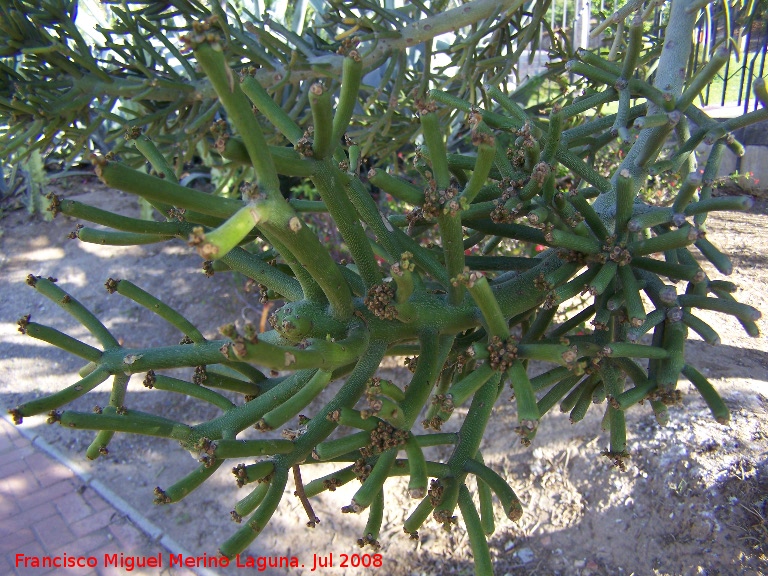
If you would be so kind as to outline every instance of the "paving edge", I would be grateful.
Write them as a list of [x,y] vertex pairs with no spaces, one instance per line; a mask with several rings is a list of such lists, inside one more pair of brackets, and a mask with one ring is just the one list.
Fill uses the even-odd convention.
[[[97,479],[80,464],[43,439],[40,434],[16,425],[8,415],[6,407],[0,404],[0,416],[34,446],[69,469],[85,484],[93,490],[128,519],[133,525],[153,542],[163,547],[171,554],[181,554],[185,557],[195,556],[130,504],[105,485],[102,481]],[[221,576],[218,572],[205,568],[187,568],[199,576]]]

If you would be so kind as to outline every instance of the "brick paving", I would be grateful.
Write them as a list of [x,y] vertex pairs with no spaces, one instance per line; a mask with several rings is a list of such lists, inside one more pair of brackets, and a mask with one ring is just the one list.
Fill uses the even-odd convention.
[[[193,576],[193,571],[166,567],[169,551],[157,540],[159,533],[153,539],[135,525],[123,512],[106,500],[85,480],[41,449],[39,442],[32,442],[4,418],[0,417],[0,575],[25,576],[41,576],[54,573],[57,569],[16,566],[17,554],[29,556],[91,556],[97,559],[97,568],[67,568],[66,573],[81,576],[154,575]],[[162,553],[164,569],[147,568],[130,571],[104,565],[104,554],[122,554],[129,556],[155,556]]]

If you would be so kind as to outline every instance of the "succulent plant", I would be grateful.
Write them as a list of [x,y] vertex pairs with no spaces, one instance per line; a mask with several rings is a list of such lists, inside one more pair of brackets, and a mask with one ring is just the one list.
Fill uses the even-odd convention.
[[[696,314],[700,309],[735,315],[750,336],[757,336],[758,311],[733,299],[734,284],[708,277],[694,256],[697,251],[725,275],[732,264],[706,237],[706,215],[715,210],[749,210],[749,197],[712,197],[712,186],[724,148],[739,149],[731,131],[768,118],[765,81],[754,83],[762,108],[726,122],[713,121],[693,103],[728,56],[724,50],[687,82],[679,72],[688,64],[696,12],[685,1],[673,0],[654,82],[634,77],[638,63],[652,57],[642,39],[642,18],[634,19],[612,62],[585,51],[567,65],[570,73],[588,80],[585,93],[555,101],[544,118],[523,108],[498,85],[484,86],[481,106],[436,88],[411,102],[420,138],[413,161],[421,180],[406,180],[378,166],[361,176],[361,146],[346,135],[360,94],[364,61],[354,42],[341,45],[338,94],[319,78],[306,83],[311,125],[302,128],[271,96],[248,68],[236,73],[227,62],[228,26],[219,14],[195,23],[185,40],[226,114],[215,145],[222,157],[248,166],[256,177],[242,188],[242,199],[218,197],[180,185],[171,162],[145,134],[128,134],[158,175],[145,174],[113,158],[95,157],[97,175],[109,186],[142,197],[166,217],[163,221],[140,221],[53,196],[51,210],[106,226],[107,230],[79,227],[80,241],[122,245],[184,240],[204,258],[207,270],[237,271],[259,284],[270,298],[282,301],[267,332],[227,325],[218,340],[209,340],[179,312],[127,280],[108,280],[105,287],[150,309],[185,334],[181,345],[128,349],[81,304],[49,279],[30,276],[27,283],[71,314],[100,342],[101,350],[24,316],[18,329],[85,359],[81,380],[55,394],[24,403],[10,411],[16,420],[42,413],[65,427],[98,431],[86,454],[96,459],[116,432],[174,438],[201,461],[198,469],[155,494],[159,504],[175,503],[199,487],[222,465],[233,463],[236,482],[250,489],[231,514],[242,526],[219,548],[229,558],[248,548],[276,511],[291,473],[311,525],[316,522],[310,498],[357,478],[363,482],[343,512],[370,514],[361,542],[375,545],[380,534],[386,479],[406,474],[410,496],[419,501],[403,527],[414,536],[430,516],[450,529],[458,507],[469,535],[478,574],[493,573],[486,535],[493,533],[492,494],[513,522],[523,515],[523,506],[505,479],[484,463],[480,448],[493,408],[507,385],[514,391],[520,441],[531,444],[543,417],[557,405],[577,423],[591,407],[603,409],[610,440],[605,455],[620,467],[627,455],[625,411],[647,400],[661,424],[668,419],[667,406],[680,400],[677,385],[681,373],[694,384],[719,422],[728,422],[729,410],[710,382],[684,359],[689,328],[715,344],[717,332]],[[133,374],[145,374],[145,386],[184,394],[221,409],[219,417],[194,425],[131,409],[126,386]],[[348,262],[336,262],[306,223],[306,212],[328,212],[348,249]],[[671,208],[648,205],[638,194],[649,174],[680,173],[683,177]],[[630,150],[613,173],[600,174],[593,166],[595,152],[618,138],[632,140]],[[111,402],[99,414],[60,409],[112,378]],[[410,351],[411,380],[404,387],[376,375],[383,357]],[[279,175],[307,176],[320,196],[320,201],[286,200],[280,192]],[[302,485],[300,469],[327,461],[340,463],[336,472]],[[394,197],[401,213],[385,216],[369,192],[370,183]],[[509,239],[543,248],[531,257],[505,255],[497,246]],[[245,429],[275,430],[290,424],[284,439],[238,440]],[[344,380],[335,396],[314,414],[305,409],[332,381]],[[713,146],[701,173],[692,164],[694,149],[703,141]],[[427,461],[423,449],[440,444],[453,447],[445,461]],[[268,146],[262,122],[266,121],[293,146]],[[192,382],[161,375],[162,369],[196,367]],[[456,433],[440,431],[459,406],[467,412]],[[480,513],[465,483],[471,475],[478,480]],[[588,303],[576,310],[563,305],[581,293]],[[329,440],[340,424],[360,431]],[[268,255],[248,249],[255,240],[272,248]],[[617,101],[614,114],[586,114]],[[549,368],[532,377],[530,362],[545,363]],[[594,330],[574,335],[574,328],[590,320]],[[565,167],[571,178],[558,180],[557,167]],[[463,117],[461,126],[440,119]],[[277,377],[262,369],[289,372]],[[246,466],[242,459],[264,457]],[[237,402],[221,391],[238,393]]]

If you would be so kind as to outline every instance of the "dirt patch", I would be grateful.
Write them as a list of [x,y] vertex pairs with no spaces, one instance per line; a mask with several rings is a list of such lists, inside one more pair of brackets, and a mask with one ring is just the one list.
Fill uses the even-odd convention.
[[[734,415],[729,427],[716,424],[694,388],[681,381],[684,407],[671,409],[672,422],[659,428],[649,407],[628,412],[630,459],[626,471],[619,471],[598,454],[607,446],[607,434],[600,430],[602,409],[592,409],[583,422],[573,427],[564,414],[547,416],[532,447],[523,449],[515,435],[516,416],[513,404],[503,399],[495,409],[483,450],[487,463],[507,477],[525,504],[526,513],[518,525],[496,515],[497,530],[491,539],[497,574],[659,574],[759,574],[768,571],[766,543],[768,536],[768,344],[765,338],[751,339],[731,316],[701,313],[720,333],[723,343],[715,350],[692,335],[686,358],[713,381]],[[77,222],[62,216],[47,224],[16,210],[3,217],[0,244],[0,403],[8,407],[35,396],[57,390],[76,381],[80,363],[56,349],[17,333],[15,321],[24,314],[95,345],[89,335],[60,309],[24,285],[27,274],[58,277],[60,285],[93,310],[127,347],[176,344],[181,334],[138,305],[103,290],[106,277],[127,278],[181,311],[209,337],[215,337],[217,326],[237,319],[259,323],[262,314],[257,295],[244,293],[241,279],[228,273],[204,277],[198,256],[182,242],[140,247],[101,247],[65,239]],[[202,488],[174,507],[151,506],[153,487],[169,485],[196,466],[194,459],[174,443],[117,435],[106,458],[88,464],[89,469],[192,552],[211,554],[236,528],[228,513],[245,492],[239,491],[229,470],[220,470]],[[343,554],[354,554],[367,517],[339,513],[357,488],[351,484],[313,500],[321,524],[312,530],[305,527],[306,517],[290,483],[276,516],[248,553],[296,555],[311,566],[312,555]],[[393,575],[468,574],[473,570],[467,537],[462,528],[445,533],[435,524],[427,524],[418,543],[402,534],[402,522],[416,504],[406,497],[406,480],[389,481],[381,552],[386,570]],[[738,300],[765,309],[768,281],[768,251],[760,235],[768,226],[765,203],[759,203],[751,213],[710,216],[710,239],[733,258]],[[218,412],[190,399],[144,388],[136,375],[129,387],[129,406],[190,422],[206,421]],[[85,180],[64,193],[67,197],[125,214],[138,214],[136,199]],[[42,418],[28,418],[23,425],[37,428],[46,440],[80,461],[92,435],[45,425]],[[108,392],[97,392],[74,404],[79,410],[107,404]],[[403,378],[402,362],[394,358],[380,370],[383,377]],[[304,466],[305,482],[334,470],[331,464]],[[309,414],[334,392],[330,389],[308,410]],[[433,447],[432,457],[446,457],[448,451]],[[457,428],[462,416],[450,423]]]

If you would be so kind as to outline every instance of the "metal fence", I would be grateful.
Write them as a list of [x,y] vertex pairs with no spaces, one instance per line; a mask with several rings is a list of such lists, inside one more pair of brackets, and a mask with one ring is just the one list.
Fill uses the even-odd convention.
[[[695,29],[696,41],[688,72],[691,76],[708,61],[719,46],[728,41],[731,48],[731,57],[719,74],[703,94],[703,106],[741,106],[745,112],[756,108],[757,104],[752,91],[752,83],[756,78],[765,76],[768,47],[768,12],[766,0],[756,0],[750,4],[750,11],[739,14],[746,26],[729,21],[724,10],[723,3],[715,2],[707,6],[703,11]],[[565,32],[575,48],[597,49],[607,54],[611,37],[607,32],[591,38],[589,32],[625,4],[627,0],[552,0],[547,15],[547,21],[552,29],[559,28]],[[655,6],[646,31],[647,35],[663,38],[664,30],[663,26],[668,9],[668,3]],[[728,32],[732,25],[735,36],[728,40]],[[736,14],[732,13],[730,18],[735,20]]]

